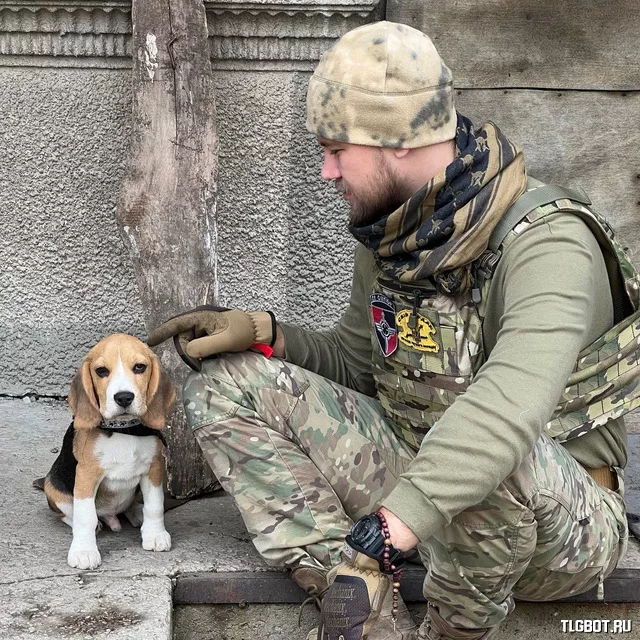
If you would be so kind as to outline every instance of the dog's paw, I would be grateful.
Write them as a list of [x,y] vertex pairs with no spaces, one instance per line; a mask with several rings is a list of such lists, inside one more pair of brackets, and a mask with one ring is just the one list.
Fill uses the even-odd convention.
[[68,553],[67,563],[71,567],[81,569],[96,569],[101,563],[101,557],[97,547],[90,547],[86,548],[76,547],[72,545]]
[[143,549],[151,551],[167,551],[171,549],[171,535],[165,530],[152,534],[143,535],[142,542]]

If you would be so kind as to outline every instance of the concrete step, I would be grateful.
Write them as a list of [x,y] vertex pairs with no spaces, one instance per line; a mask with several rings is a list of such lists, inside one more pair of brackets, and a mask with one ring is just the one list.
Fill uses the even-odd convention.
[[[174,640],[249,640],[255,638],[266,640],[305,638],[307,631],[318,624],[318,614],[313,606],[306,607],[302,616],[302,625],[298,624],[300,605],[307,595],[285,573],[276,571],[254,572],[227,572],[181,575],[176,577],[173,595],[174,609]],[[617,568],[605,582],[605,601],[598,601],[595,590],[566,600],[550,603],[534,603],[518,602],[515,610],[498,632],[495,639],[552,640],[569,636],[573,638],[640,638],[640,568]],[[426,611],[426,605],[421,590],[424,569],[413,566],[406,570],[402,580],[402,594],[417,621],[421,621]],[[640,548],[634,540],[631,553],[625,561],[630,566],[639,556]]]
[[[278,604],[301,603],[307,597],[306,593],[291,580],[287,572],[272,571],[264,572],[225,572],[185,574],[176,577],[172,600],[178,605],[221,604]],[[604,602],[611,604],[640,602],[640,569],[636,567],[627,567],[619,566],[604,582]],[[423,602],[422,585],[425,574],[424,568],[416,565],[412,565],[403,572],[401,583],[401,594],[406,602]],[[597,596],[597,588],[569,598],[562,602],[598,604],[602,602]],[[621,564],[630,564],[640,559],[640,547],[636,541],[632,541],[628,555]]]

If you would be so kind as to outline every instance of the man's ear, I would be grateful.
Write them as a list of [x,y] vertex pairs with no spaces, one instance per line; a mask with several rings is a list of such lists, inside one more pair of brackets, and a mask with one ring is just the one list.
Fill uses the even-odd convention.
[[158,357],[154,354],[152,360],[152,368],[149,383],[147,390],[147,410],[145,414],[141,419],[143,423],[151,428],[158,429],[163,429],[166,423],[166,418],[176,399],[176,395],[171,381],[168,376],[161,368]]
[[97,399],[91,378],[90,367],[89,362],[85,360],[73,380],[71,386],[69,394],[67,399],[73,413],[75,427],[81,429],[89,429],[98,426],[102,420]]
[[410,150],[411,149],[405,148],[393,148],[392,151],[394,156],[398,159],[404,158],[405,157],[409,154]]

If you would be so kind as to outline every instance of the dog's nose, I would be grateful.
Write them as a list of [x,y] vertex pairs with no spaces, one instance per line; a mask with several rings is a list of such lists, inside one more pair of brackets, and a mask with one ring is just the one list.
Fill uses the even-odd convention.
[[114,394],[114,399],[117,404],[123,408],[125,408],[129,406],[135,397],[134,393],[127,391],[121,391]]

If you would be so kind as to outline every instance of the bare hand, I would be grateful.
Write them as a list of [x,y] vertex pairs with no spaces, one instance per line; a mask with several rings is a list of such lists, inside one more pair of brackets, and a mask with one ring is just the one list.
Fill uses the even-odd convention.
[[417,546],[419,540],[415,535],[411,529],[394,514],[387,509],[383,507],[380,510],[386,520],[389,531],[391,543],[394,548],[399,550],[405,552]]

